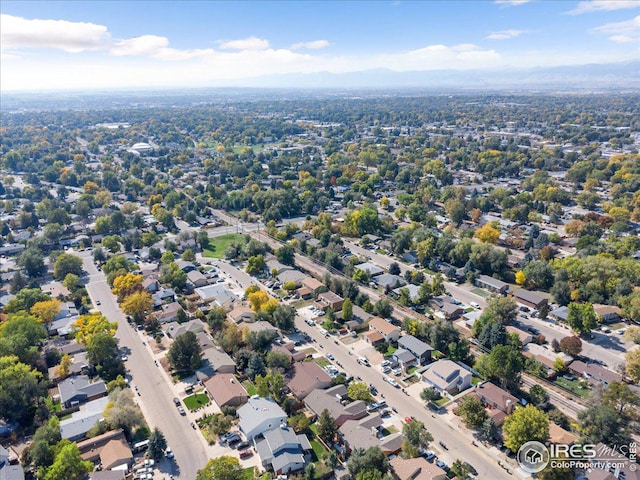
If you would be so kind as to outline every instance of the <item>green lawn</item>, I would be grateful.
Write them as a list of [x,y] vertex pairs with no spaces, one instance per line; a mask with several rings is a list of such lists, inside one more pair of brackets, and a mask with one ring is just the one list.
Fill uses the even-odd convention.
[[256,154],[259,153],[264,150],[265,146],[261,144],[259,145],[255,145],[251,146],[245,145],[235,145],[233,148],[233,152],[237,154],[239,154],[243,149],[247,147],[251,147]]
[[185,405],[188,409],[192,411],[196,409],[206,405],[209,401],[209,397],[205,394],[199,393],[201,394],[195,394],[187,397],[183,400]]
[[255,467],[248,467],[244,469],[242,469],[242,479],[245,480],[253,480],[254,478],[254,471]]
[[390,345],[389,345],[385,354],[385,356],[390,356],[394,354],[397,349],[397,348]]
[[471,290],[474,293],[483,297],[487,297],[490,296],[490,293],[480,288],[475,288]]
[[553,382],[583,397],[587,397],[590,391],[589,387],[585,385],[585,383],[579,380],[568,380],[562,377],[559,377]]
[[322,368],[327,366],[331,364],[331,362],[327,359],[324,357],[319,358],[315,359],[315,361],[318,365],[318,366]]
[[248,395],[251,396],[255,395],[257,392],[255,385],[249,380],[245,380],[247,381],[242,382],[242,384],[247,392]]
[[418,366],[415,366],[415,365],[407,369],[407,374],[413,374],[418,368]]
[[449,402],[450,400],[447,396],[443,397],[438,400],[434,401],[435,404],[439,406],[442,406]]
[[224,258],[224,255],[229,246],[233,243],[240,243],[244,244],[245,238],[242,234],[232,233],[216,237],[210,239],[208,247],[204,249],[203,253],[205,257],[218,258]]
[[483,380],[481,378],[473,376],[472,379],[472,385],[474,386],[482,382]]
[[312,448],[316,458],[315,461],[318,461],[322,459],[324,455],[327,451],[324,447],[319,441],[314,439],[310,441]]

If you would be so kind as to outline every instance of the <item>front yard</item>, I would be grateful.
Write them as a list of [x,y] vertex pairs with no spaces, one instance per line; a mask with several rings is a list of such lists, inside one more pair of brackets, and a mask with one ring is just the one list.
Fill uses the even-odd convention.
[[208,404],[210,400],[207,394],[202,393],[198,393],[187,397],[183,400],[185,405],[188,409],[192,411],[204,406]]

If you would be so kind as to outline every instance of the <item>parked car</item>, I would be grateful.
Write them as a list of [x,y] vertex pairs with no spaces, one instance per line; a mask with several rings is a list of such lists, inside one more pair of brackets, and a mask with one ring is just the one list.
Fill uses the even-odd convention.
[[169,447],[168,446],[165,452],[166,457],[170,459],[174,458],[174,453],[173,453],[171,448]]
[[178,406],[178,408],[177,408],[180,414],[180,415],[185,416],[186,414],[186,413],[183,407],[182,406]]
[[253,455],[253,450],[250,448],[242,450],[239,453],[239,457],[242,459]]
[[467,462],[463,462],[463,465],[467,467],[470,472],[474,475],[478,475],[478,473],[476,469],[470,464]]
[[239,450],[243,450],[247,449],[251,446],[250,442],[246,441],[242,441],[235,447]]
[[428,450],[422,455],[424,456],[426,460],[430,461],[434,459],[436,456],[434,452],[430,450]]
[[448,469],[448,465],[443,461],[442,460],[438,460],[436,463],[437,466],[444,470],[446,470]]
[[173,400],[174,403],[177,407],[181,405],[181,404],[180,400],[176,397],[174,397]]
[[231,439],[227,442],[227,445],[231,448],[236,448],[237,445],[241,443],[241,441],[240,437],[236,435],[236,436]]
[[472,306],[474,308],[479,309],[480,307],[480,305],[476,302],[470,302],[470,306]]
[[327,359],[331,360],[331,361],[335,360],[335,358],[331,353],[327,353],[326,355]]

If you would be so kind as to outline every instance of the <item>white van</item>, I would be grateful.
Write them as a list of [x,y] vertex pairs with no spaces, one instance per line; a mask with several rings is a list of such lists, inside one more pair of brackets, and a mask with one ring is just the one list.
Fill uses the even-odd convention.
[[328,331],[325,329],[321,327],[319,330],[322,335],[326,337],[329,335]]
[[480,309],[480,305],[476,302],[470,302],[470,306],[474,307],[472,308]]

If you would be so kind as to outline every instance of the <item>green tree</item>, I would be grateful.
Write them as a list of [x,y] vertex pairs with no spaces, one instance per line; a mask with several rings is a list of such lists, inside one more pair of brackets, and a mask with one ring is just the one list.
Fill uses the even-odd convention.
[[288,418],[288,422],[289,426],[293,428],[296,433],[304,432],[308,430],[311,424],[311,419],[303,413],[298,414]]
[[619,415],[630,420],[635,420],[638,416],[637,408],[640,404],[640,398],[627,384],[615,381],[608,385],[603,393],[601,400],[602,404],[607,405],[615,409]]
[[34,420],[37,405],[46,394],[46,384],[42,380],[42,374],[29,366],[20,362],[17,356],[13,355],[0,356],[0,410],[5,417],[14,419],[24,426],[29,426]]
[[20,362],[35,366],[39,363],[40,355],[38,344],[46,338],[47,334],[43,325],[32,315],[30,315],[23,311],[9,315],[7,320],[0,324],[0,356],[16,355]]
[[51,296],[43,292],[38,288],[26,288],[19,291],[14,298],[10,300],[4,310],[8,313],[14,313],[22,310],[29,311],[33,305],[37,303],[37,302],[51,300]]
[[530,388],[529,392],[529,396],[532,403],[536,406],[540,406],[544,404],[548,401],[549,397],[547,391],[541,385],[535,384]]
[[233,419],[231,416],[221,413],[217,413],[212,416],[209,422],[209,427],[211,430],[211,432],[218,436],[222,435],[230,430],[233,423]]
[[471,472],[468,464],[464,463],[459,459],[456,459],[451,466],[450,469],[451,474],[455,475],[456,478],[462,479],[466,479]]
[[272,321],[273,325],[280,329],[284,331],[289,331],[293,329],[295,325],[295,314],[296,312],[294,307],[282,303],[278,303],[272,314]]
[[133,394],[131,389],[115,389],[109,395],[109,403],[103,414],[104,418],[114,429],[122,428],[128,438],[141,428],[146,426],[143,414],[139,407],[133,400]]
[[49,419],[47,423],[39,427],[36,431],[33,437],[32,443],[29,448],[29,456],[34,466],[38,469],[46,468],[53,464],[56,452],[55,447],[61,439],[60,424],[58,417],[54,415]]
[[331,415],[328,409],[324,409],[319,416],[316,425],[318,435],[325,443],[329,443],[333,441],[335,437],[337,430],[337,425],[334,418]]
[[485,312],[495,321],[504,325],[510,325],[517,317],[517,306],[515,301],[510,297],[498,297],[489,300]]
[[202,362],[201,357],[201,347],[194,332],[190,331],[176,337],[169,350],[167,357],[172,368],[177,371],[192,374],[200,367]]
[[108,333],[101,332],[92,336],[86,346],[87,352],[87,357],[90,363],[95,366],[99,374],[107,381],[115,379],[119,375],[125,375],[123,362],[118,356],[118,352],[117,339]]
[[469,395],[464,398],[455,412],[456,414],[460,416],[468,427],[476,429],[481,427],[488,416],[482,403],[475,395]]
[[568,310],[567,323],[577,334],[587,334],[597,326],[597,317],[591,303],[586,303],[580,304],[571,302],[568,306]]
[[87,474],[93,470],[93,463],[82,459],[76,443],[66,443],[60,449],[56,456],[53,464],[47,470],[43,480],[83,480]]
[[380,299],[374,306],[374,310],[375,314],[382,318],[389,318],[393,312],[393,308],[388,301],[384,299]]
[[407,442],[411,445],[419,449],[422,448],[427,448],[429,444],[433,439],[432,435],[426,429],[423,423],[417,420],[412,421],[403,424],[402,432]]
[[597,404],[591,406],[585,410],[578,413],[578,419],[580,423],[579,430],[588,442],[593,443],[597,443],[601,442],[610,445],[619,445],[628,444],[631,440],[629,420],[623,416],[618,414],[617,410],[610,405],[602,404]]
[[371,393],[366,383],[362,382],[351,382],[348,387],[348,397],[352,400],[361,400],[366,402],[372,399]]
[[210,460],[205,467],[197,472],[196,480],[243,480],[244,476],[243,471],[237,458],[229,456],[221,456]]
[[183,253],[181,257],[182,260],[185,261],[192,262],[196,261],[196,257],[195,254],[192,249],[186,249]]
[[498,438],[498,428],[495,422],[492,418],[487,418],[483,423],[480,430],[480,434],[484,439],[488,441],[492,441]]
[[44,272],[44,257],[40,251],[35,248],[29,247],[22,252],[19,257],[18,263],[26,272],[31,277],[38,277]]
[[426,387],[421,391],[420,395],[421,399],[426,402],[431,402],[439,400],[441,398],[441,394],[433,387]]
[[505,439],[504,443],[512,452],[517,452],[522,445],[528,441],[538,441],[544,443],[547,441],[549,434],[549,420],[546,414],[529,403],[527,406],[518,408],[510,415],[505,420],[503,427],[503,432]]
[[70,273],[80,276],[82,273],[82,259],[74,255],[63,253],[56,259],[54,266],[54,276],[58,281],[63,281],[66,275]]
[[276,250],[276,256],[279,262],[285,265],[294,265],[295,257],[295,251],[293,247],[287,244],[283,245],[283,246]]
[[345,322],[351,321],[353,318],[353,305],[350,299],[346,298],[343,302],[342,309],[342,321]]
[[161,459],[164,455],[165,450],[167,447],[167,443],[165,438],[162,432],[156,427],[151,433],[148,439],[148,447],[147,452],[151,458],[157,461]]
[[625,356],[626,364],[626,372],[629,377],[636,383],[640,382],[640,349],[634,349],[627,352]]
[[251,275],[260,273],[264,272],[266,267],[266,263],[262,254],[258,255],[252,256],[247,259],[247,263],[246,272]]
[[347,467],[351,478],[359,478],[358,476],[365,472],[378,472],[382,475],[385,475],[389,469],[389,460],[379,447],[375,446],[367,449],[357,448],[354,449],[347,463]]
[[519,384],[520,378],[520,374],[524,367],[524,360],[522,355],[515,347],[504,345],[498,345],[488,354],[484,354],[479,357],[475,367],[479,373],[485,377],[498,380],[503,388],[515,387]]

